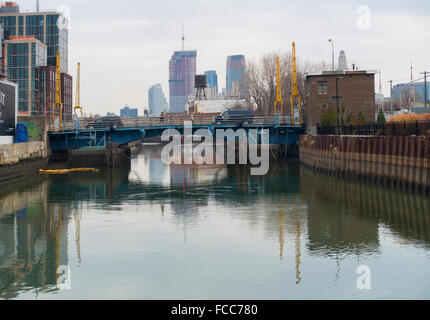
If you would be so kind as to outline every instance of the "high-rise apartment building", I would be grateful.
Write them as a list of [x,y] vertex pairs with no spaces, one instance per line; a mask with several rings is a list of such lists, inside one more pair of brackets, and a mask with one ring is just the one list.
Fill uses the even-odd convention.
[[5,63],[7,71],[7,79],[18,84],[18,113],[22,115],[29,115],[36,114],[39,109],[39,93],[39,76],[38,67],[42,66],[46,66],[47,60],[47,46],[34,37],[18,37],[10,36],[8,40],[4,41],[5,53]]
[[237,87],[240,95],[244,96],[246,92],[245,86],[245,82],[244,78],[246,70],[246,63],[244,55],[233,55],[227,57],[226,74],[226,88],[227,94],[232,95],[233,89],[237,92]]
[[208,88],[214,88],[217,95],[218,91],[218,78],[217,74],[215,70],[210,70],[203,73],[205,74]]
[[163,92],[161,84],[156,84],[151,87],[148,91],[148,103],[149,111],[151,116],[160,116],[163,112],[168,110],[168,104],[165,96]]
[[21,115],[28,115],[43,114],[48,110],[52,110],[51,99],[46,87],[39,83],[43,71],[38,69],[48,66],[55,68],[57,51],[60,51],[60,63],[62,91],[63,111],[64,119],[69,119],[71,115],[72,101],[72,77],[68,75],[68,25],[62,13],[55,11],[39,12],[21,12],[17,3],[13,2],[6,2],[0,6],[0,22],[4,31],[4,49],[5,55],[4,59],[5,71],[9,81],[18,83],[18,110]]
[[195,92],[194,84],[196,72],[196,63],[197,51],[193,50],[194,51],[175,51],[169,63],[169,90],[170,98],[169,96],[170,112],[184,112],[188,96]]
[[7,2],[0,7],[0,22],[4,28],[4,37],[6,41],[12,36],[35,36],[38,40],[47,45],[47,66],[56,66],[56,55],[58,50],[60,51],[61,65],[61,72],[68,73],[68,26],[64,16],[59,12],[54,11],[44,12],[20,12],[18,4],[14,2]]

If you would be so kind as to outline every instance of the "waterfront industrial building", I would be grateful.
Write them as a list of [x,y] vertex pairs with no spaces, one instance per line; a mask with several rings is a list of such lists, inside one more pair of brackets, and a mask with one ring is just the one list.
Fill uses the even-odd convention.
[[374,122],[376,109],[374,88],[375,84],[374,77],[377,71],[356,70],[352,71],[325,71],[317,73],[310,73],[305,75],[305,93],[306,97],[305,101],[305,121],[308,133],[315,134],[322,117],[328,110],[334,111],[345,123],[356,121],[361,118],[366,123]]

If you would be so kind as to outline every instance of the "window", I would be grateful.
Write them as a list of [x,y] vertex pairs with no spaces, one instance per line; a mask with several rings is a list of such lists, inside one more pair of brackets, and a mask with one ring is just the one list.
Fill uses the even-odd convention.
[[325,110],[327,109],[328,105],[326,104],[322,104],[322,109]]
[[[340,101],[344,100],[344,96],[338,96],[338,100]],[[337,99],[337,97],[335,96],[331,96],[331,98],[329,99],[336,101]]]
[[327,81],[319,81],[317,82],[318,90],[318,94],[320,95],[327,94],[328,92],[328,85]]

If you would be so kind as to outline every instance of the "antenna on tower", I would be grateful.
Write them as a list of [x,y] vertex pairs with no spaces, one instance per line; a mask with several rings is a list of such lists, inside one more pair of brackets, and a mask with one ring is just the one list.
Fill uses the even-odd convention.
[[182,51],[186,51],[184,50],[185,46],[185,42],[184,29],[184,23],[182,23]]

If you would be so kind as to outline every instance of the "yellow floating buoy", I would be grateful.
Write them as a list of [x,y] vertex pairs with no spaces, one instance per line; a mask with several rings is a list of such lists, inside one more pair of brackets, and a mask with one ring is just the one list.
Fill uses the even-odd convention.
[[75,172],[94,172],[96,173],[100,171],[99,169],[89,168],[72,168],[74,169],[69,169],[51,170],[45,170],[41,169],[40,168],[39,173],[44,174],[65,174]]

